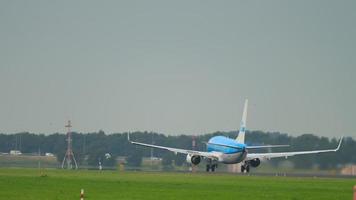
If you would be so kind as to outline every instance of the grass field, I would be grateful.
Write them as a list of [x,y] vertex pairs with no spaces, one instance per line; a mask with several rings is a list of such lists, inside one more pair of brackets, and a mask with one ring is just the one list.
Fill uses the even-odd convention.
[[38,167],[38,163],[39,161],[41,162],[41,166],[48,168],[50,167],[55,168],[59,166],[59,164],[57,161],[56,157],[40,156],[17,155],[16,156],[10,155],[9,155],[0,155],[0,167],[15,167],[19,166],[24,167],[30,167],[34,168]]
[[84,170],[72,171],[53,169],[43,171],[44,176],[40,176],[39,170],[33,169],[12,169],[0,168],[0,200],[38,200],[42,199],[65,200],[78,200],[81,187],[85,190],[86,199],[94,200],[144,199],[153,200],[162,199],[166,200],[173,199],[185,200],[194,199],[202,199],[207,200],[211,199],[238,200],[242,199],[261,200],[271,199],[276,200],[305,200],[318,199],[343,200],[352,199],[352,187],[356,184],[356,180],[348,179],[313,178],[269,177],[243,176],[230,174],[207,174],[201,173],[197,174],[181,173],[155,173],[133,172],[105,171],[101,172]]

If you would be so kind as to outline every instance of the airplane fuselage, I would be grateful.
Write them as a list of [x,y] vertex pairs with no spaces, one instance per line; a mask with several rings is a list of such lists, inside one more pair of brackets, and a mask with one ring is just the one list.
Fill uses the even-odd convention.
[[216,136],[211,138],[208,142],[207,147],[207,151],[210,152],[216,152],[220,153],[218,157],[219,157],[218,161],[225,164],[234,164],[242,162],[246,157],[247,155],[246,145],[238,143],[237,141],[223,136]]

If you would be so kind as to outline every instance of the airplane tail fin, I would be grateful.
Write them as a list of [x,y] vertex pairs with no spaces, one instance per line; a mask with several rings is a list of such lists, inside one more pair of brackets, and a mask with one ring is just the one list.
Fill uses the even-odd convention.
[[236,139],[237,142],[240,143],[244,144],[245,143],[245,139],[246,123],[247,113],[248,103],[248,99],[246,99],[245,102],[243,112],[242,119],[240,125],[240,127],[238,135]]

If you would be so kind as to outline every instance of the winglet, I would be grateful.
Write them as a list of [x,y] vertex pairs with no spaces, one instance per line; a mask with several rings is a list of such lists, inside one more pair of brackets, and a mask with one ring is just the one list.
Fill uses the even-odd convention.
[[128,142],[131,142],[130,138],[130,134],[131,133],[127,132],[127,138]]
[[343,137],[341,137],[339,141],[339,143],[336,149],[334,150],[337,151],[340,149],[343,139]]

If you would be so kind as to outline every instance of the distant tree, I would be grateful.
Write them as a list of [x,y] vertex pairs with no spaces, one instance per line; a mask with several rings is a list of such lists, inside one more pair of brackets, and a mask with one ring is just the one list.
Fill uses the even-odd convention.
[[102,162],[102,166],[103,164],[103,160],[105,156],[105,149],[98,149],[95,151],[91,151],[88,155],[88,159],[87,161],[88,165],[93,166],[97,166],[99,165],[99,161]]
[[[142,162],[142,156],[149,157],[151,152],[149,148],[140,147],[130,144],[127,140],[127,133],[117,133],[107,135],[102,131],[91,133],[72,133],[73,145],[73,150],[78,163],[87,163],[94,166],[98,166],[98,159],[102,159],[103,166],[114,166],[116,163],[115,156],[126,156],[129,166],[140,166]],[[66,135],[57,133],[51,134],[37,134],[24,132],[13,134],[0,134],[0,152],[8,152],[14,149],[19,149],[23,153],[33,153],[37,154],[40,149],[42,155],[47,152],[57,155],[58,164],[62,162],[67,145],[66,142]],[[246,135],[246,144],[251,145],[276,144],[290,144],[290,147],[281,149],[270,149],[252,150],[248,152],[294,151],[333,148],[337,146],[339,138],[330,138],[320,137],[310,134],[306,134],[296,137],[289,136],[284,133],[256,131],[248,131]],[[356,142],[352,137],[345,138],[340,151],[323,154],[296,156],[288,159],[297,167],[302,168],[318,167],[324,169],[334,168],[344,164],[356,163]],[[149,132],[135,132],[130,135],[132,140],[146,143],[186,149],[192,149],[192,136],[187,135],[171,136]],[[181,166],[185,161],[185,155],[175,155],[164,150],[154,149],[154,156],[163,158],[163,164],[166,166],[172,166],[172,159],[177,166]],[[224,135],[234,139],[237,135],[237,131],[232,131],[228,132],[218,132],[196,136],[196,150],[202,151],[206,151],[206,147],[205,143],[213,136],[218,135]],[[279,161],[285,158],[273,159],[270,161],[273,165],[278,166]],[[105,153],[110,153],[112,157],[104,160]]]
[[65,155],[65,151],[58,151],[60,152],[56,152],[56,156],[58,163],[60,163],[61,164],[63,160]]
[[105,156],[103,158],[103,166],[106,166],[113,167],[117,165],[116,156],[112,155],[111,156],[110,158],[109,158]]
[[180,166],[182,166],[186,161],[186,155],[181,154],[177,154],[179,155],[174,156],[175,165]]
[[135,150],[128,155],[126,159],[128,165],[130,166],[137,167],[141,166],[142,162],[142,158],[143,156],[142,151],[141,151],[137,149],[135,152]]
[[162,165],[165,166],[172,166],[173,162],[176,157],[175,156],[172,152],[168,152],[164,154],[162,158]]
[[167,152],[163,155],[162,159],[162,163],[164,171],[165,170],[171,170],[173,169],[173,165],[174,159],[177,157],[171,152]]

